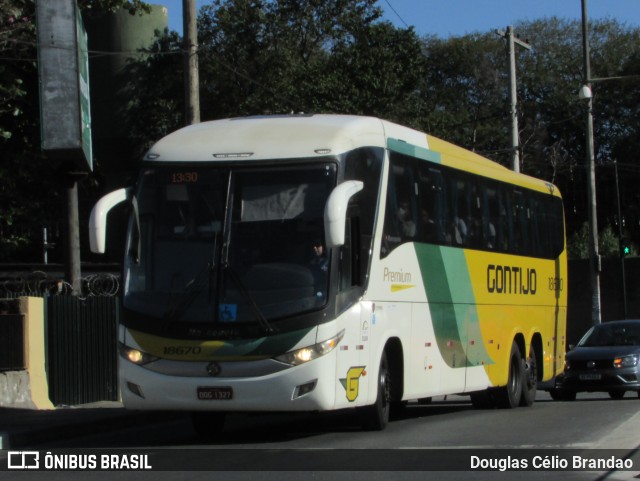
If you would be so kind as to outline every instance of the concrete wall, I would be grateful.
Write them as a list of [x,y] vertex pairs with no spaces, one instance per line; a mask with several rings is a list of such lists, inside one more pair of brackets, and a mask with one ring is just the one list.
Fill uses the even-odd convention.
[[23,297],[18,300],[20,313],[24,318],[24,339],[25,369],[21,370],[0,372],[0,407],[6,407],[32,409],[55,409],[49,398],[46,368],[46,350],[47,346],[45,332],[44,302],[42,298],[28,297]]

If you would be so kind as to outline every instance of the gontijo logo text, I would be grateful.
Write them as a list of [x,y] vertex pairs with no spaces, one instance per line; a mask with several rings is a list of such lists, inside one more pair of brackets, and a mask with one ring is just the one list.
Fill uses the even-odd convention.
[[535,295],[537,290],[537,273],[535,269],[531,268],[525,268],[514,266],[506,266],[489,264],[487,268],[487,289],[489,293],[506,294]]

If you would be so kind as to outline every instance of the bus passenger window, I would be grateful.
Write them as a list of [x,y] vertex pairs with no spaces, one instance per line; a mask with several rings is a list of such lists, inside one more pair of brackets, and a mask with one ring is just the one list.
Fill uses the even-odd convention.
[[448,217],[448,206],[446,192],[446,185],[442,172],[438,169],[429,167],[420,171],[420,200],[422,225],[423,229],[422,240],[424,242],[434,243],[443,245],[448,243],[451,238],[447,235]]
[[381,253],[383,257],[387,255],[398,246],[404,242],[415,240],[417,232],[418,213],[416,204],[418,187],[414,180],[412,160],[396,153],[392,154],[387,193],[386,210]]
[[360,238],[359,217],[348,217],[345,232],[345,242],[340,249],[340,261],[339,274],[340,278],[339,291],[345,291],[355,286],[361,285],[360,264],[359,256],[360,248]]
[[404,238],[411,238],[415,237],[416,231],[416,225],[412,218],[411,212],[410,205],[408,201],[402,201],[399,206],[397,215],[403,239]]
[[451,238],[453,246],[466,246],[469,233],[468,204],[468,195],[467,186],[463,180],[453,178],[452,184],[452,208],[453,208],[451,220]]
[[498,231],[496,227],[500,225],[499,207],[496,189],[490,187],[484,190],[483,215],[483,232],[485,247],[491,250],[498,248]]

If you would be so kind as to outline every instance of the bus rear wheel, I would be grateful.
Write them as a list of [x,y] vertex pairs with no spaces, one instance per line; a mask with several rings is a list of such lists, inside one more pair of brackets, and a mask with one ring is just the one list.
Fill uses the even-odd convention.
[[386,352],[382,356],[379,370],[376,402],[372,405],[361,408],[361,422],[362,426],[365,430],[376,431],[384,430],[389,421],[391,406],[391,374],[389,368]]
[[507,409],[511,409],[519,406],[522,394],[523,384],[523,374],[522,357],[518,346],[515,341],[512,344],[509,360],[508,375],[507,385],[496,389],[495,398],[497,407]]
[[520,402],[520,405],[528,407],[533,405],[535,401],[537,390],[537,375],[538,377],[536,354],[533,345],[531,345],[528,358],[522,369],[523,373],[523,379],[522,394]]

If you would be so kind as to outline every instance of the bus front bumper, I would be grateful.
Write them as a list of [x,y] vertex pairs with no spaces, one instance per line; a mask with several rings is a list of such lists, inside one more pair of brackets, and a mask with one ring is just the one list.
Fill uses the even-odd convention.
[[321,411],[335,409],[336,388],[340,386],[336,374],[336,363],[334,355],[329,354],[304,364],[284,369],[276,372],[250,377],[219,377],[216,373],[214,365],[210,375],[196,376],[186,376],[163,373],[138,365],[120,357],[120,390],[124,407],[132,409],[242,412],[279,411]]

